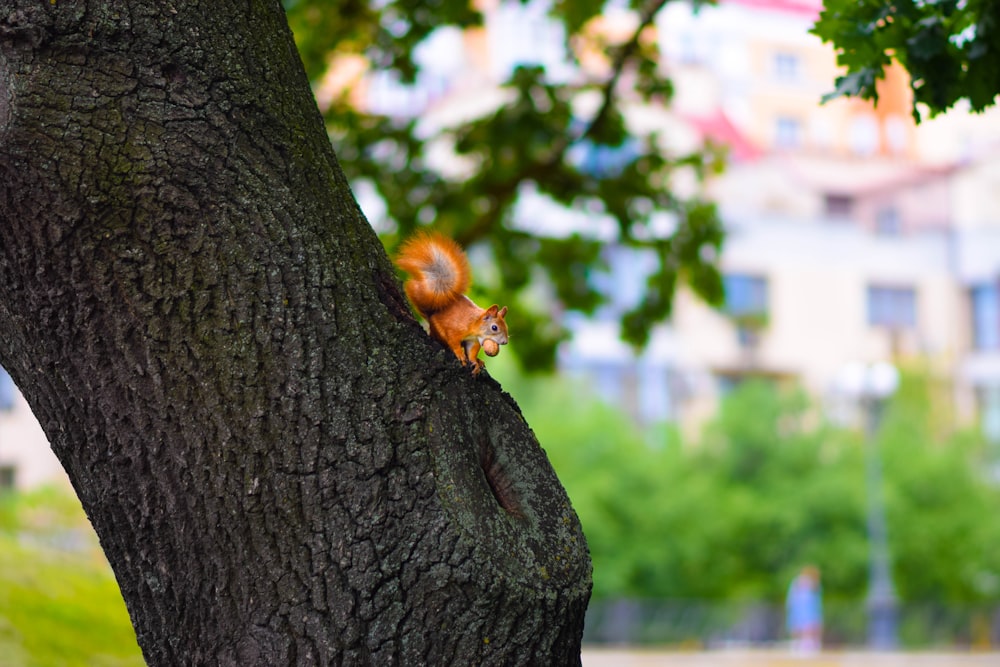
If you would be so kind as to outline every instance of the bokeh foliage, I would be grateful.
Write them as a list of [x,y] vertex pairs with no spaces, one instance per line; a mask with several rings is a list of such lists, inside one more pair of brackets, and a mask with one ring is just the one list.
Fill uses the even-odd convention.
[[[552,378],[525,383],[495,363],[490,372],[504,373],[504,384],[520,403],[563,482],[583,523],[594,561],[595,597],[782,602],[789,581],[803,564],[814,563],[822,570],[825,597],[831,600],[863,601],[868,581],[864,439],[858,431],[829,425],[801,391],[753,381],[744,383],[725,399],[720,411],[693,443],[663,425],[646,431],[580,389],[587,383]],[[887,407],[875,443],[882,456],[888,529],[895,585],[902,602],[965,605],[1000,602],[1000,524],[991,520],[1000,504],[1000,489],[990,476],[997,466],[981,437],[953,429],[953,420],[934,411],[934,383],[922,372],[908,372],[896,397]]]
[[[673,186],[674,175],[682,171],[698,180],[722,168],[722,151],[710,145],[685,155],[670,155],[657,135],[641,136],[630,131],[623,109],[626,104],[668,106],[672,88],[661,67],[651,24],[667,0],[632,1],[638,18],[631,36],[610,45],[595,23],[605,4],[596,0],[552,1],[549,16],[564,29],[566,54],[577,74],[566,79],[532,63],[513,68],[501,85],[504,102],[474,118],[435,127],[413,114],[382,115],[366,112],[349,86],[323,112],[344,171],[353,184],[369,184],[387,209],[380,228],[389,251],[415,230],[428,224],[452,236],[472,251],[480,299],[511,305],[508,321],[517,338],[517,353],[527,368],[551,367],[556,344],[567,334],[554,310],[565,309],[591,313],[610,297],[587,278],[607,268],[602,249],[607,242],[654,249],[657,260],[642,300],[622,316],[622,337],[636,345],[644,344],[653,325],[669,317],[677,287],[685,282],[710,303],[720,303],[723,289],[715,261],[724,239],[715,207],[696,192],[681,197]],[[390,72],[402,83],[418,81],[422,69],[414,53],[435,30],[450,27],[466,30],[482,25],[483,17],[468,0],[349,2],[326,0],[285,0],[286,9],[309,76],[319,86],[329,71],[362,58],[367,72]],[[516,203],[528,190],[543,196],[555,206],[603,217],[612,231],[579,230],[556,233],[542,220],[515,220]],[[606,70],[597,76],[576,67],[582,48],[606,54]],[[443,145],[464,165],[461,175],[443,174],[430,155]],[[597,102],[587,115],[575,111],[584,97]],[[483,271],[490,263],[500,270]]]

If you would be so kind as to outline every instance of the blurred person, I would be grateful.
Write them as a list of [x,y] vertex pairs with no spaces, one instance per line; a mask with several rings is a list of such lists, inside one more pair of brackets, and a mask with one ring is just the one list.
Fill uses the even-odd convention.
[[802,568],[799,573],[792,581],[789,587],[786,600],[786,624],[791,637],[792,650],[801,654],[814,654],[820,650],[822,641],[822,596],[819,571],[816,567],[810,565]]

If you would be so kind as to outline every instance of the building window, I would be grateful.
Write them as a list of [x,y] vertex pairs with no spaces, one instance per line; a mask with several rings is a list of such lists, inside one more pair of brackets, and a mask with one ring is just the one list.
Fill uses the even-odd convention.
[[724,277],[725,296],[725,310],[737,328],[737,339],[742,348],[755,348],[759,341],[760,331],[768,325],[768,290],[766,278],[741,274],[729,274]]
[[801,146],[802,128],[802,123],[796,118],[785,116],[781,116],[775,119],[775,146],[780,149],[792,149]]
[[650,364],[640,364],[637,368],[638,394],[638,406],[640,420],[644,423],[652,423],[665,421],[673,418],[670,374],[664,367]]
[[681,64],[694,65],[702,63],[704,59],[703,54],[698,41],[693,33],[689,32],[683,32],[678,40],[679,46],[679,50],[678,59]]
[[1000,294],[997,284],[984,284],[971,287],[970,294],[972,322],[973,344],[974,349],[982,351],[993,351],[1000,350]]
[[979,387],[978,394],[980,418],[980,423],[983,435],[990,443],[1000,443],[1000,385]]
[[908,149],[908,124],[904,117],[897,115],[890,115],[884,121],[884,131],[886,140],[889,150],[895,154],[902,154]]
[[727,314],[735,318],[741,318],[751,316],[766,317],[768,309],[768,297],[767,282],[764,277],[742,274],[729,274],[724,277],[725,297],[725,307]]
[[16,485],[16,467],[9,465],[0,466],[0,493],[14,490]]
[[857,156],[870,156],[877,152],[879,145],[879,129],[878,122],[872,114],[858,115],[851,121],[849,131],[849,140],[851,149]]
[[828,116],[816,114],[810,119],[809,132],[809,139],[812,145],[817,148],[826,149],[830,148],[834,144],[835,133],[833,124]]
[[830,193],[825,195],[824,202],[824,207],[826,215],[831,218],[840,219],[845,219],[850,218],[853,210],[853,198],[847,195]]
[[797,55],[786,52],[777,52],[773,58],[773,69],[775,78],[784,82],[794,82],[800,79],[800,61]]
[[899,214],[895,206],[887,206],[880,209],[876,215],[875,228],[877,235],[888,236],[900,236],[902,229]]
[[16,388],[9,374],[0,366],[0,412],[7,412],[14,410],[16,399]]
[[872,326],[877,326],[895,329],[913,328],[916,323],[916,294],[913,288],[901,287],[869,286],[868,291],[868,323]]

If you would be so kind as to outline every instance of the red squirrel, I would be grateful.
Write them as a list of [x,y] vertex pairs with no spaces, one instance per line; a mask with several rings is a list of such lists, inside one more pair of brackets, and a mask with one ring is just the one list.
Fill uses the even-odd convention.
[[440,234],[423,232],[403,242],[395,263],[411,277],[403,285],[407,296],[417,310],[428,322],[430,335],[448,347],[464,365],[472,363],[472,374],[478,375],[485,363],[477,358],[481,348],[490,357],[498,355],[499,347],[508,343],[508,329],[504,319],[508,307],[500,308],[495,304],[486,309],[481,308],[465,295],[471,282],[468,258],[460,246],[453,240]]

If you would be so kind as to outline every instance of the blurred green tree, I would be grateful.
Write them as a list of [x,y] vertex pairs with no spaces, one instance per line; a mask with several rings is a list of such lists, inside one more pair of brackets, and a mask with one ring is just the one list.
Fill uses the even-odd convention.
[[1000,489],[995,481],[996,463],[989,461],[983,440],[968,432],[950,430],[951,419],[940,410],[948,402],[935,400],[935,392],[947,389],[938,387],[922,372],[905,374],[900,391],[886,413],[879,440],[886,472],[886,494],[890,541],[897,589],[903,600],[969,603],[1000,600],[1000,530],[992,518],[1000,504]]
[[835,91],[827,97],[850,95],[878,101],[876,84],[892,61],[897,61],[909,72],[913,94],[913,116],[918,122],[924,115],[920,108],[924,105],[931,116],[948,110],[961,100],[967,100],[972,111],[979,112],[994,104],[1000,89],[1000,3],[995,0],[947,0],[936,2],[903,2],[887,3],[876,0],[824,0],[825,8],[812,31],[838,50],[838,63],[846,68],[846,74],[837,78]]
[[[657,260],[641,300],[622,315],[622,337],[636,345],[646,342],[651,326],[670,315],[675,289],[684,282],[711,303],[720,303],[723,289],[714,261],[724,237],[715,207],[696,192],[683,197],[672,185],[678,171],[701,178],[722,168],[720,149],[708,145],[687,155],[670,155],[656,134],[640,135],[630,128],[623,108],[628,104],[667,105],[673,89],[658,63],[657,44],[651,33],[654,19],[667,0],[630,1],[636,17],[634,28],[625,40],[609,42],[597,23],[605,2],[553,0],[546,15],[563,34],[562,47],[574,74],[568,77],[554,74],[538,63],[513,67],[499,86],[502,94],[478,116],[448,124],[430,122],[413,112],[383,113],[357,101],[357,88],[347,84],[326,104],[325,117],[336,150],[350,182],[375,190],[386,207],[382,238],[390,248],[418,228],[431,223],[466,246],[474,246],[475,257],[492,257],[496,272],[477,271],[478,288],[491,300],[511,304],[508,320],[518,335],[517,353],[527,368],[551,367],[556,345],[567,333],[552,312],[551,298],[537,299],[539,284],[565,308],[591,313],[608,298],[587,277],[605,267],[601,251],[609,236],[577,229],[565,235],[547,232],[544,221],[515,220],[515,208],[521,194],[534,191],[558,206],[602,215],[616,223],[613,238],[620,244],[653,249]],[[405,0],[338,2],[330,0],[285,0],[288,17],[313,85],[321,87],[331,72],[377,74],[404,85],[421,82],[425,71],[417,54],[431,39],[447,30],[475,31],[485,18],[475,7],[497,4],[450,0],[428,3]],[[579,66],[579,55],[586,51],[607,55],[606,71],[597,77]],[[442,148],[463,166],[461,176],[443,173],[433,154]],[[582,113],[584,99],[594,108]],[[507,5],[539,4],[510,0]]]
[[[579,385],[552,378],[531,387],[505,377],[505,384],[518,398],[569,493],[586,531],[594,562],[594,598],[634,597],[715,600],[782,600],[788,583],[801,564],[814,563],[821,568],[826,596],[832,600],[863,600],[868,585],[868,544],[865,525],[864,442],[861,434],[824,424],[802,392],[753,381],[742,384],[725,399],[718,416],[707,425],[699,442],[684,444],[673,429],[644,432],[619,412],[579,395]],[[1000,504],[1000,490],[984,472],[981,438],[949,429],[954,420],[932,409],[934,384],[922,373],[907,373],[896,399],[887,409],[876,445],[882,448],[892,557],[897,588],[902,601],[965,604],[1000,601],[1000,529],[989,518]]]

